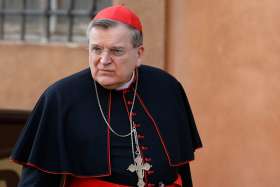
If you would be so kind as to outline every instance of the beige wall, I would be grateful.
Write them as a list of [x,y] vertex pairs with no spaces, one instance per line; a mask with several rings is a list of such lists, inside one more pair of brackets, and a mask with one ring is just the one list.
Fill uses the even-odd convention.
[[6,43],[0,42],[0,84],[1,82],[0,91],[0,108],[5,109],[31,109],[42,92],[51,84],[57,80],[87,67],[88,61],[86,46],[64,45],[59,44],[45,45],[18,43]]
[[280,102],[279,98],[280,92],[280,26],[279,22],[280,10],[280,5],[278,0],[256,1],[246,1],[240,0],[230,1],[214,0],[210,1],[204,0],[177,0],[168,2],[167,11],[168,31],[167,62],[169,71],[181,80],[189,93],[189,97],[205,147],[198,152],[196,159],[192,164],[194,184],[199,187],[262,187],[266,186],[273,187],[279,186],[280,170]]
[[[275,187],[279,185],[280,171],[280,148],[278,144],[280,140],[280,102],[277,97],[280,93],[280,52],[280,25],[278,19],[280,15],[280,3],[275,0],[258,1],[186,0],[143,0],[139,1],[123,0],[115,0],[114,3],[124,3],[139,14],[144,23],[145,49],[145,58],[143,63],[165,68],[182,82],[187,92],[197,123],[205,147],[197,152],[195,161],[191,163],[194,185],[198,187],[264,187]],[[0,43],[0,78],[1,82],[0,93],[0,107],[31,109],[37,98],[46,87],[55,80],[87,66],[87,54],[83,47],[74,47],[55,45],[38,45],[6,44]]]

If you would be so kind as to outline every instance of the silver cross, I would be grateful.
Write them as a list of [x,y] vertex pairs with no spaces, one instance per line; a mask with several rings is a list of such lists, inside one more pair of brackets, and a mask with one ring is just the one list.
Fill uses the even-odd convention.
[[135,158],[134,163],[136,164],[131,164],[128,168],[129,171],[132,172],[136,172],[136,173],[138,177],[138,181],[137,186],[140,187],[144,187],[145,185],[145,183],[143,179],[144,179],[144,171],[148,171],[152,166],[148,163],[143,163],[143,160],[141,156],[139,155]]

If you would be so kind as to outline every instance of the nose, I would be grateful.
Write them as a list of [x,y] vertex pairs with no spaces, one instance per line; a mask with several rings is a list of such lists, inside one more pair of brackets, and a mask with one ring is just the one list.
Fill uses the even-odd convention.
[[101,64],[106,65],[110,64],[112,61],[112,59],[110,55],[107,51],[103,51],[103,52],[100,57],[100,60]]

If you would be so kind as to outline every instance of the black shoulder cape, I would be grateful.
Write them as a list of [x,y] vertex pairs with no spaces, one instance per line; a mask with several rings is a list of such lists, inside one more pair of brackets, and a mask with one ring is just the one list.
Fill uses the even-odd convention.
[[[42,95],[38,101],[21,134],[15,146],[11,155],[11,159],[21,164],[33,167],[49,173],[60,174],[69,174],[82,177],[93,176],[105,176],[110,175],[110,166],[108,148],[108,129],[102,117],[98,108],[92,77],[89,68],[61,80],[50,86]],[[194,151],[202,145],[186,95],[180,83],[174,78],[162,70],[143,65],[138,68],[139,74],[139,85],[138,94],[146,108],[153,117],[158,133],[156,136],[160,136],[170,166],[180,166],[185,164],[194,159]],[[99,89],[104,93],[107,91],[99,85]]]

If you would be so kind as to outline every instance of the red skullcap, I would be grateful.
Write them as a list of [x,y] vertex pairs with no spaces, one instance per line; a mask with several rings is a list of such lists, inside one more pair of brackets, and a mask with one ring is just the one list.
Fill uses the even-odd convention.
[[129,25],[142,32],[142,25],[140,21],[140,20],[136,14],[124,6],[120,5],[116,5],[114,6],[108,7],[104,9],[97,13],[97,14],[94,18],[94,20],[103,19],[109,19],[123,23]]

